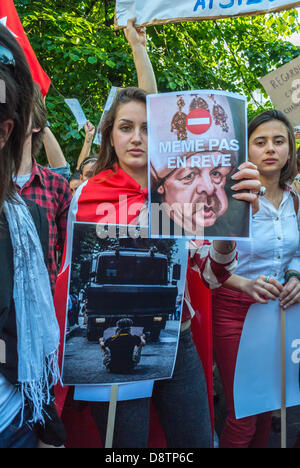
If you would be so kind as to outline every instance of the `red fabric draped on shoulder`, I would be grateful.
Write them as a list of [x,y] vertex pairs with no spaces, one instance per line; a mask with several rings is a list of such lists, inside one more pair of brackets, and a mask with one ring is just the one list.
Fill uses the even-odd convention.
[[148,197],[148,189],[142,190],[139,184],[116,164],[112,169],[104,171],[90,179],[84,187],[78,200],[78,212],[76,218],[77,221],[100,222],[114,224],[121,224],[125,225],[130,224],[135,220]]

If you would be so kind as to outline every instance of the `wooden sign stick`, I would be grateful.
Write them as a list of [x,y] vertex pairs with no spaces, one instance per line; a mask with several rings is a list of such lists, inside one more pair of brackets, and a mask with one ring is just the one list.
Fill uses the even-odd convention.
[[286,419],[286,314],[285,310],[281,307],[281,448],[286,448],[287,444]]
[[116,410],[118,393],[118,385],[112,385],[111,388],[109,407],[107,426],[106,439],[105,444],[105,448],[112,448],[113,446],[113,439],[115,423],[116,414]]

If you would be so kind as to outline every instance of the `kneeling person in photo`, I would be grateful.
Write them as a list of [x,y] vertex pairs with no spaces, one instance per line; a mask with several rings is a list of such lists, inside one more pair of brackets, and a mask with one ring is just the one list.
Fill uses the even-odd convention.
[[101,337],[99,340],[100,347],[103,354],[103,363],[108,370],[113,373],[126,374],[132,372],[134,368],[140,361],[142,347],[146,345],[146,343],[144,335],[140,336],[131,334],[131,328],[133,324],[131,319],[124,318],[119,320],[117,323],[117,329],[115,334],[109,338],[105,340]]

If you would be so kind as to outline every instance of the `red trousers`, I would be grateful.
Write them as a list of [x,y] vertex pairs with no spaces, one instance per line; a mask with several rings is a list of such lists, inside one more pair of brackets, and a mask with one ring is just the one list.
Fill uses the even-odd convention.
[[233,391],[235,368],[239,344],[246,315],[249,308],[254,301],[246,294],[237,292],[224,288],[220,288],[212,293],[212,299],[213,329],[214,353],[215,360],[220,374],[227,405],[227,416],[225,424],[220,440],[220,448],[263,448],[267,447],[270,432],[272,413],[266,413],[239,419],[235,418]]

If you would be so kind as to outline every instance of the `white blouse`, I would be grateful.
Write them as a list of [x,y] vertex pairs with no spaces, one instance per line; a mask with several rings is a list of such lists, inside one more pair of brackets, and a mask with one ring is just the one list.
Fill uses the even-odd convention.
[[283,199],[278,210],[273,206],[271,202],[264,197],[259,197],[259,211],[252,217],[252,228],[253,238],[249,241],[237,241],[238,263],[235,273],[242,276],[253,279],[259,275],[268,275],[272,276],[280,282],[284,283],[284,275],[287,270],[295,270],[300,272],[300,246],[299,242],[300,222],[300,207],[296,216],[293,197],[290,191],[284,191],[283,195]]

